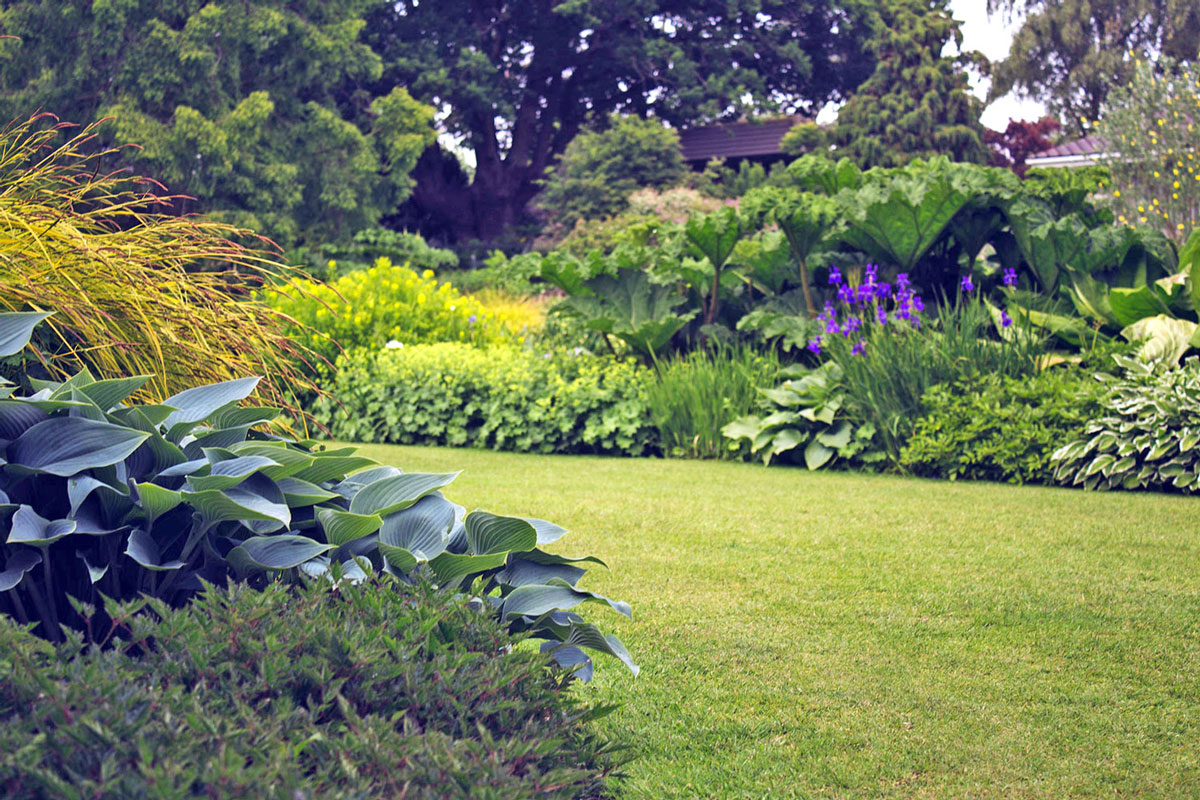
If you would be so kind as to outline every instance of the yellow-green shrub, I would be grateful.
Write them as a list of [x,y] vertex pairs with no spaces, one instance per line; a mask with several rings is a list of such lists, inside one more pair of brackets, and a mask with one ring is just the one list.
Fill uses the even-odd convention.
[[296,280],[281,289],[271,302],[277,309],[311,331],[298,330],[298,336],[315,351],[332,361],[340,350],[383,345],[393,340],[407,345],[451,341],[480,345],[497,344],[513,337],[504,317],[470,296],[464,296],[448,283],[439,284],[430,270],[419,273],[403,265],[393,265],[388,258],[379,258],[371,268],[348,273],[327,284]]
[[558,354],[537,353],[510,347],[477,348],[458,343],[355,350],[339,358],[331,396],[317,401],[314,416],[338,438],[366,442],[464,446],[546,453],[601,453],[641,455],[657,445],[646,398],[646,387],[653,373],[633,362],[571,351]]

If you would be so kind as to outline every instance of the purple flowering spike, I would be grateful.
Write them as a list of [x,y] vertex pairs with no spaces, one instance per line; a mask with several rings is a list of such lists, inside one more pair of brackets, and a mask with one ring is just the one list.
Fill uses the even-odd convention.
[[865,342],[861,339],[853,345],[851,352],[852,355],[856,356],[860,356],[864,354],[865,350]]
[[865,276],[867,284],[873,284],[876,282],[878,266],[870,263],[865,266]]
[[847,326],[851,331],[856,332],[860,330],[862,325],[862,321],[860,318],[851,316],[847,322]]
[[969,292],[973,291],[974,287],[973,283],[971,279],[970,275],[964,275],[961,281],[960,287],[962,292]]
[[886,324],[887,320],[887,315],[886,310],[882,307],[878,307],[876,310],[876,321],[882,325]]
[[921,328],[921,324],[920,319],[914,316],[910,320],[910,324],[913,328],[918,330]]
[[899,273],[896,277],[896,283],[898,288],[902,291],[907,290],[910,285],[910,280],[907,273]]
[[912,299],[912,307],[918,312],[922,312],[924,309],[924,304],[922,298],[919,296],[914,296]]
[[838,333],[840,329],[838,324],[835,320],[831,319],[825,322],[825,327],[824,329],[825,333],[830,334]]
[[891,296],[892,288],[887,282],[876,285],[876,296],[880,299],[885,299]]
[[807,345],[807,349],[814,354],[820,354],[821,350],[821,341],[820,337],[810,338]]
[[1016,269],[1011,267],[1005,269],[1003,276],[1003,283],[1005,286],[1012,287],[1017,284],[1017,276]]
[[1012,323],[1012,319],[1007,313],[1006,311],[1001,311],[1000,318],[1001,326],[1005,328],[1009,327]]
[[848,284],[844,284],[839,287],[837,295],[840,302],[848,305],[854,302],[854,291]]
[[840,286],[843,282],[843,277],[837,266],[833,266],[830,270],[828,280],[829,285],[835,285]]

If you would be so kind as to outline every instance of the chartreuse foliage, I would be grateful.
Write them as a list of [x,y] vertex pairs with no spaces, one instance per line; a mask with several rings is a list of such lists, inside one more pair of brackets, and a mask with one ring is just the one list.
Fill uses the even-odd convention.
[[457,341],[480,345],[493,344],[509,339],[510,332],[504,320],[471,297],[461,295],[450,283],[438,283],[431,269],[419,273],[405,265],[393,264],[388,258],[380,258],[369,268],[348,273],[324,285],[297,278],[273,295],[271,302],[276,309],[296,322],[295,336],[331,363],[342,350],[365,346],[377,348],[392,340],[405,344]]
[[1057,449],[1052,456],[1055,480],[1068,485],[1081,485],[1089,489],[1131,489],[1180,490],[1191,493],[1200,489],[1200,361],[1192,357],[1179,368],[1156,370],[1140,360],[1116,356],[1117,363],[1127,371],[1120,379],[1105,375],[1109,390],[1102,402],[1102,414],[1087,425],[1083,436]]
[[53,646],[0,617],[0,795],[9,798],[227,798],[231,800],[393,797],[457,800],[594,797],[619,761],[590,720],[607,711],[563,690],[571,679],[546,669],[546,657],[523,647],[511,648],[513,638],[498,621],[421,583],[411,585],[384,576],[356,585],[343,580],[333,592],[323,580],[298,588],[272,583],[259,592],[238,584],[210,590],[180,610],[152,598],[106,603],[106,614],[80,604],[87,635],[72,631],[64,644]]
[[468,446],[524,452],[645,455],[657,441],[645,394],[653,373],[630,360],[620,361],[583,352],[547,354],[509,347],[479,348],[453,342],[391,349],[355,350],[340,358],[330,397],[315,402],[315,417],[338,438],[351,441]]
[[[115,600],[146,594],[176,602],[200,588],[200,580],[221,581],[230,575],[260,582],[277,575],[342,573],[356,578],[377,570],[408,578],[420,573],[441,585],[472,587],[509,626],[550,640],[556,659],[572,664],[587,663],[580,646],[612,653],[636,670],[620,642],[604,635],[570,610],[585,602],[601,602],[628,616],[630,608],[575,587],[589,558],[566,558],[540,549],[565,535],[565,529],[541,520],[504,517],[478,510],[467,513],[440,493],[458,474],[405,473],[395,467],[380,467],[349,449],[323,450],[254,430],[277,415],[275,409],[238,406],[256,387],[256,377],[187,389],[157,405],[126,405],[123,401],[147,379],[143,377],[97,381],[84,371],[63,383],[37,382],[38,392],[30,397],[9,396],[0,403],[0,425],[7,444],[0,481],[0,508],[7,531],[0,574],[1,609],[21,620],[38,620],[43,637],[61,639],[61,624],[74,622],[68,598],[90,598],[95,591]],[[0,338],[18,344],[34,318],[0,316]]]
[[146,184],[133,177],[106,173],[105,164],[114,151],[95,151],[93,127],[55,144],[65,126],[45,127],[41,117],[8,126],[0,134],[0,311],[57,310],[36,338],[37,368],[61,379],[84,367],[103,379],[148,374],[139,396],[159,401],[191,385],[257,374],[265,377],[258,390],[267,402],[294,408],[294,393],[312,388],[295,365],[312,356],[288,337],[286,319],[250,296],[268,274],[287,274],[289,269],[229,239],[247,233],[208,221],[148,212],[156,204],[173,200],[146,194]]

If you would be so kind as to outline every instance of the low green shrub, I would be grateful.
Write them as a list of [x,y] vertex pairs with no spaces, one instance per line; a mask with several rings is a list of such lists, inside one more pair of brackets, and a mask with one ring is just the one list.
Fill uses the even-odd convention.
[[773,384],[781,366],[773,349],[760,353],[751,348],[717,346],[713,349],[699,350],[657,364],[657,379],[648,385],[647,394],[651,416],[657,428],[662,449],[668,455],[698,458],[743,458],[749,450],[746,444],[739,445],[723,436],[721,429],[735,419],[753,412],[761,400],[758,387]]
[[343,580],[333,592],[324,580],[293,588],[274,582],[259,593],[241,585],[207,591],[181,610],[152,599],[110,604],[104,619],[79,606],[90,624],[56,647],[0,616],[0,797],[126,800],[133,798],[463,798],[597,798],[619,760],[618,749],[594,731],[590,721],[608,709],[587,705],[573,693],[563,691],[572,676],[549,668],[547,656],[518,645],[495,619],[424,584],[410,586],[386,577],[355,585]]
[[[595,601],[631,617],[630,608],[576,587],[585,571],[571,560],[540,549],[567,532],[545,520],[502,517],[480,510],[467,513],[440,493],[458,474],[405,473],[354,454],[353,449],[323,450],[257,428],[277,416],[277,409],[238,406],[255,388],[254,378],[188,389],[158,405],[126,405],[125,399],[145,382],[145,376],[99,381],[82,372],[63,384],[35,381],[36,395],[15,397],[12,385],[0,390],[0,433],[7,442],[0,479],[0,530],[8,532],[0,549],[0,610],[23,622],[37,622],[42,636],[61,640],[63,625],[78,625],[72,600],[94,600],[99,594],[118,600],[148,595],[178,604],[189,600],[204,580],[217,583],[233,577],[260,586],[276,579],[337,573],[359,578],[380,571],[410,579],[426,576],[444,587],[471,587],[511,629],[545,639],[553,656],[566,664],[587,664],[582,646],[612,654],[637,671],[621,644],[567,610]],[[0,357],[20,349],[44,314],[0,314]]]
[[803,463],[812,471],[828,465],[855,467],[880,464],[885,457],[874,441],[876,431],[872,424],[856,422],[847,411],[842,371],[836,362],[827,362],[812,370],[799,365],[784,368],[779,374],[785,380],[777,387],[762,390],[761,407],[768,412],[765,416],[750,415],[736,419],[722,429],[722,434],[740,444],[742,439],[747,440],[751,454],[760,455],[767,465],[775,458],[783,463]]
[[348,273],[325,285],[301,280],[280,287],[269,299],[274,308],[300,324],[294,331],[296,339],[331,363],[343,349],[367,346],[381,346],[391,340],[408,344],[455,341],[484,345],[507,341],[512,335],[503,320],[471,297],[460,294],[451,284],[438,282],[430,269],[421,273],[383,258],[369,268]]
[[1120,379],[1105,375],[1108,391],[1101,401],[1101,411],[1086,427],[1081,437],[1064,445],[1052,454],[1055,481],[1068,485],[1082,485],[1088,489],[1150,489],[1194,493],[1200,489],[1200,359],[1193,358],[1176,368],[1159,370],[1137,359],[1119,356],[1114,358],[1126,372]]
[[314,407],[315,418],[341,440],[387,443],[461,446],[543,453],[596,453],[642,455],[654,449],[656,436],[646,400],[646,386],[653,373],[635,363],[579,352],[542,353],[507,347],[483,349],[452,343],[353,351],[340,359],[330,398],[318,400]]
[[1049,370],[1025,379],[992,374],[935,386],[922,395],[923,415],[915,422],[913,433],[901,453],[900,465],[917,475],[1017,483],[1053,483],[1052,452],[1082,435],[1088,421],[1099,415],[1104,387],[1085,370],[1069,368]]
[[292,262],[304,264],[307,272],[314,277],[327,281],[356,270],[366,268],[381,258],[386,258],[393,263],[404,264],[417,271],[432,270],[440,274],[444,270],[458,266],[458,258],[453,251],[432,247],[418,234],[374,227],[358,231],[349,242],[299,248],[290,254]]

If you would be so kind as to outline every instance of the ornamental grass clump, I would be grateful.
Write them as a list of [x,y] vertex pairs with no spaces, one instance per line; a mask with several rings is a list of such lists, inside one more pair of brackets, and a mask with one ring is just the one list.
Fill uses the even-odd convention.
[[10,376],[27,371],[45,378],[65,378],[84,367],[100,378],[149,375],[137,394],[145,400],[161,400],[189,386],[253,375],[264,376],[258,391],[265,401],[295,410],[297,393],[313,391],[301,367],[315,356],[289,338],[287,320],[252,296],[268,278],[290,272],[266,254],[235,242],[253,234],[199,218],[167,214],[176,198],[155,194],[150,182],[132,175],[104,171],[117,150],[96,150],[94,124],[59,143],[58,138],[71,127],[42,114],[0,130],[0,310],[56,312],[38,332],[32,348],[6,369]]

